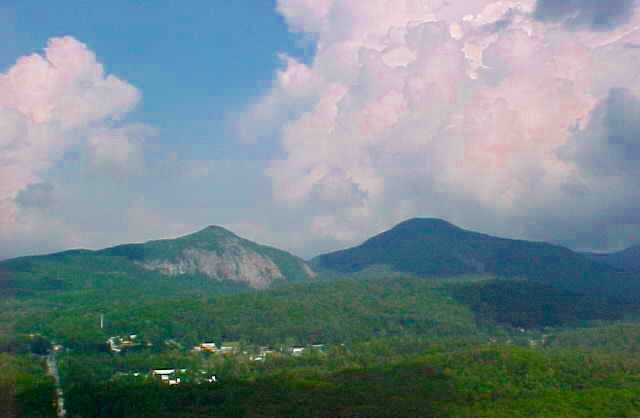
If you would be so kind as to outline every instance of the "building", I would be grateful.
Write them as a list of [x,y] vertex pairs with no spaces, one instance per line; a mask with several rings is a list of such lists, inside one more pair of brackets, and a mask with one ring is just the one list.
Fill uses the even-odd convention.
[[205,352],[217,352],[218,350],[217,346],[215,343],[211,342],[204,342],[194,347],[195,352],[196,351]]
[[305,349],[305,347],[292,347],[291,346],[290,351],[293,356],[297,356],[302,355]]
[[154,377],[159,377],[161,382],[167,384],[172,385],[176,385],[181,383],[181,378],[177,375],[186,373],[187,369],[156,369],[151,372]]

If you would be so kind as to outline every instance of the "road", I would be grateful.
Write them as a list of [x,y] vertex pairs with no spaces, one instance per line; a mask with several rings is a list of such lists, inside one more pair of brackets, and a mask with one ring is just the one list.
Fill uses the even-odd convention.
[[63,392],[61,387],[57,364],[56,357],[56,352],[52,350],[46,358],[47,368],[47,373],[54,378],[56,389],[57,413],[58,418],[66,418],[66,411],[64,407],[64,401]]

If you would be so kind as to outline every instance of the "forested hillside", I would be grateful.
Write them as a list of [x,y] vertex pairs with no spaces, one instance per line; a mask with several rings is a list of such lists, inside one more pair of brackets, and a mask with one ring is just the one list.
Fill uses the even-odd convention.
[[[565,348],[555,349],[517,347],[498,343],[483,343],[471,340],[402,338],[371,341],[319,354],[287,359],[274,359],[259,363],[228,359],[219,364],[220,382],[212,385],[187,383],[171,387],[144,379],[115,375],[104,380],[78,380],[79,384],[68,386],[70,413],[74,416],[97,417],[278,417],[370,417],[374,418],[421,417],[482,418],[535,416],[549,418],[632,418],[640,415],[640,364],[637,359],[616,354],[603,355],[593,352],[574,352]],[[87,377],[105,361],[93,356],[66,366],[66,372]],[[206,368],[207,360],[174,358],[174,364],[195,366],[198,360]]]
[[[479,276],[471,276],[467,278],[430,280],[415,277],[367,279],[341,279],[294,285],[263,291],[245,291],[237,294],[204,297],[178,296],[159,301],[153,300],[94,306],[70,306],[40,313],[34,312],[17,323],[19,332],[37,332],[78,348],[98,345],[110,335],[139,334],[156,344],[169,339],[175,340],[187,347],[205,341],[241,340],[254,344],[281,344],[286,341],[299,344],[352,342],[384,336],[420,335],[457,336],[500,334],[518,328],[539,330],[545,327],[586,326],[595,321],[611,321],[634,318],[640,313],[637,305],[616,303],[606,299],[579,295],[522,279],[495,279]],[[98,315],[104,315],[104,329],[99,328]]]
[[161,296],[173,292],[180,293],[187,289],[205,292],[221,288],[225,285],[265,288],[276,282],[291,282],[311,279],[314,275],[304,261],[286,252],[245,240],[220,227],[209,227],[199,232],[175,239],[153,241],[143,244],[126,244],[98,251],[76,250],[41,256],[23,257],[0,262],[0,290],[6,296],[29,297],[43,297],[50,293],[64,294],[77,291],[103,293],[106,298],[115,293],[135,297],[139,294],[158,291]]
[[575,293],[603,296],[636,302],[640,301],[640,278],[621,274],[615,268],[589,259],[566,248],[545,243],[505,239],[465,230],[439,219],[411,219],[400,224],[390,230],[373,237],[356,247],[319,256],[313,260],[313,265],[320,269],[346,273],[358,272],[375,265],[387,266],[393,271],[409,273],[424,277],[458,276],[468,274],[488,274],[504,277],[515,277],[526,278]]
[[[268,344],[290,340],[300,343],[359,341],[381,335],[460,335],[473,334],[476,330],[472,312],[439,288],[437,283],[414,278],[394,279],[358,280],[348,279],[296,285],[264,291],[245,292],[231,296],[203,297],[177,297],[145,303],[114,305],[102,311],[84,307],[80,309],[70,308],[31,316],[18,323],[18,329],[23,331],[32,330],[69,342],[94,339],[102,342],[109,335],[124,333],[142,334],[155,341],[175,339],[188,345],[207,340],[245,340],[253,343]],[[105,313],[105,330],[98,329],[98,312]]]
[[[409,416],[460,417],[612,417],[636,417],[640,409],[640,367],[636,361],[640,306],[634,300],[635,278],[562,248],[546,244],[501,239],[462,230],[440,220],[411,220],[366,242],[363,246],[314,259],[317,275],[302,260],[279,250],[254,244],[215,226],[179,239],[124,245],[98,251],[78,250],[44,256],[3,261],[0,350],[6,352],[5,363],[23,377],[4,383],[13,409],[36,411],[34,417],[51,415],[52,380],[44,375],[43,356],[55,343],[70,417],[289,417],[396,417]],[[155,370],[185,371],[170,386],[153,374]],[[210,351],[201,349],[204,342],[220,347]]]
[[618,252],[604,254],[598,253],[585,253],[583,254],[592,260],[606,264],[623,271],[640,273],[640,244],[639,244]]

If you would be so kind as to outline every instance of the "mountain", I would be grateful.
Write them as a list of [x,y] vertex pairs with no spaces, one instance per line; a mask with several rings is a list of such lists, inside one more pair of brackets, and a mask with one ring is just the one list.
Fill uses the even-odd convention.
[[277,281],[306,279],[316,275],[304,261],[288,253],[272,247],[263,246],[242,238],[223,228],[215,226],[210,226],[196,233],[175,239],[169,240],[152,241],[144,244],[127,244],[103,250],[99,254],[126,258],[142,268],[170,276],[193,275],[199,274],[214,280],[229,280],[246,283],[254,288],[265,288]]
[[640,300],[640,281],[621,274],[611,266],[596,262],[566,248],[545,243],[500,238],[466,230],[440,219],[411,219],[369,239],[359,246],[318,256],[312,260],[312,265],[319,270],[327,270],[342,273],[354,273],[378,266],[384,266],[396,272],[410,273],[419,276],[427,277],[458,276],[472,274],[483,274],[504,277],[521,277],[577,293],[592,294],[629,300]]
[[72,291],[87,291],[96,290],[113,292],[143,290],[147,293],[164,291],[168,294],[175,291],[215,288],[225,285],[235,287],[265,288],[277,283],[305,280],[316,275],[304,261],[286,252],[246,240],[221,227],[211,226],[195,233],[174,239],[158,240],[140,244],[127,244],[96,251],[84,250],[74,250],[42,256],[23,257],[0,262],[0,291],[6,294],[28,295],[40,292],[67,290]]
[[623,271],[634,272],[640,272],[640,243],[634,246],[618,252],[605,254],[591,253],[583,253],[583,255],[595,261],[609,265]]

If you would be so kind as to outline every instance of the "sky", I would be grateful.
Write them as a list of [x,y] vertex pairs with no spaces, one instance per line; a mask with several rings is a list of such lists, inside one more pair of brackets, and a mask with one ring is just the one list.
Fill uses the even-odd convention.
[[506,237],[554,242],[578,250],[615,251],[640,242],[640,46],[640,0],[464,0],[243,0],[234,2],[113,0],[96,4],[78,0],[42,3],[34,0],[5,0],[0,7],[0,258],[78,248],[100,248],[121,243],[173,237],[219,224],[247,238],[282,248],[304,257],[353,245],[410,217],[441,217],[465,228]]

